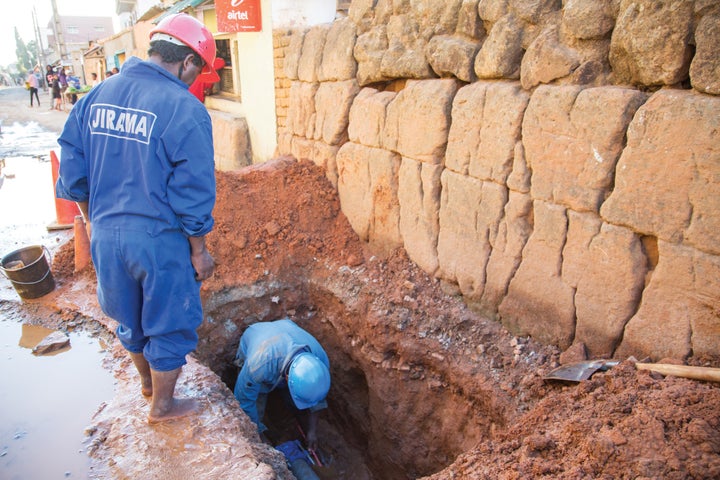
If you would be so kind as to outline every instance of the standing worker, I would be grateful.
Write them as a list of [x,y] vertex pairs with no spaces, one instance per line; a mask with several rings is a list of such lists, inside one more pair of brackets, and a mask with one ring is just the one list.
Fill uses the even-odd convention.
[[308,412],[306,438],[308,448],[313,451],[318,444],[317,429],[318,411],[327,408],[326,398],[331,381],[327,354],[315,338],[288,318],[270,322],[259,322],[248,327],[241,337],[234,364],[241,367],[234,390],[234,394],[243,410],[257,426],[263,440],[270,443],[265,434],[267,428],[262,422],[269,393],[279,387],[290,399],[297,410]]
[[206,109],[188,91],[188,87],[207,65],[212,65],[217,50],[212,34],[196,19],[185,13],[166,16],[151,32],[147,62],[134,57],[127,61],[121,74],[114,75],[89,91],[72,109],[59,140],[61,155],[56,196],[77,202],[91,230],[91,252],[97,275],[98,300],[104,312],[119,323],[116,333],[140,374],[143,395],[151,397],[148,421],[152,424],[196,413],[199,407],[195,398],[174,398],[174,389],[187,354],[195,349],[198,341],[197,330],[203,319],[199,282],[211,277],[215,262],[205,245],[205,236],[213,227],[212,211],[216,196],[211,121]]

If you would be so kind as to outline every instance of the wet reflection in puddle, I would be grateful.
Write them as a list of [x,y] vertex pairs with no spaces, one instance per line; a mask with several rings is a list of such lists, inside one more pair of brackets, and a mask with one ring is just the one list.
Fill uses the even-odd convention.
[[91,418],[102,402],[112,398],[114,380],[111,373],[102,367],[103,354],[98,340],[82,333],[70,333],[70,347],[45,356],[32,355],[32,348],[53,330],[7,321],[0,321],[0,478],[9,480],[18,479],[88,478],[89,463],[85,448],[85,428],[90,424]]

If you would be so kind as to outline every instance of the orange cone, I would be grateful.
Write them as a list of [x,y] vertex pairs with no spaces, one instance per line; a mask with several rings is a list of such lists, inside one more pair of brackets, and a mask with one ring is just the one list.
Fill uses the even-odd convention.
[[77,215],[74,219],[74,257],[75,265],[74,272],[77,273],[83,270],[91,261],[90,241],[82,215]]
[[[53,195],[55,199],[56,221],[47,226],[47,231],[67,229],[72,228],[74,224],[74,219],[76,215],[80,215],[80,210],[76,203],[65,199],[60,199]],[[58,177],[59,165],[59,161],[55,152],[51,149],[50,154],[52,173],[52,183],[53,193]]]

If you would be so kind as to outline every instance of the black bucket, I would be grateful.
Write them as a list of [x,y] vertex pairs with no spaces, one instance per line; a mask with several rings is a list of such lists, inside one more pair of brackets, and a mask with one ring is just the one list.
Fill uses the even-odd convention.
[[49,253],[44,246],[30,246],[10,252],[0,260],[0,271],[10,280],[20,297],[24,299],[32,299],[40,297],[50,292],[55,288],[55,284],[46,255],[49,257]]

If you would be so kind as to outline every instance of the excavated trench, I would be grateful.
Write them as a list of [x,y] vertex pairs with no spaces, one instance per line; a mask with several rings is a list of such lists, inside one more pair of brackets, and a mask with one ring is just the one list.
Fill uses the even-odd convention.
[[[463,385],[463,375],[453,378],[446,366],[438,368],[437,364],[453,362],[439,353],[443,343],[432,336],[436,333],[423,328],[407,309],[396,309],[392,312],[358,311],[353,302],[352,288],[337,295],[326,285],[311,283],[294,285],[272,282],[248,287],[231,288],[214,294],[205,302],[206,321],[201,329],[197,357],[221,377],[232,390],[238,370],[231,364],[244,327],[257,321],[267,321],[289,316],[318,339],[330,357],[333,382],[328,399],[329,409],[322,414],[318,429],[322,440],[321,456],[329,465],[316,471],[324,478],[377,479],[419,478],[441,470],[491,432],[496,426],[505,424],[507,413],[494,399],[506,396],[496,384],[478,379],[481,387]],[[282,441],[301,438],[292,417],[282,409],[282,402],[273,402],[271,397],[266,418],[273,437]]]

